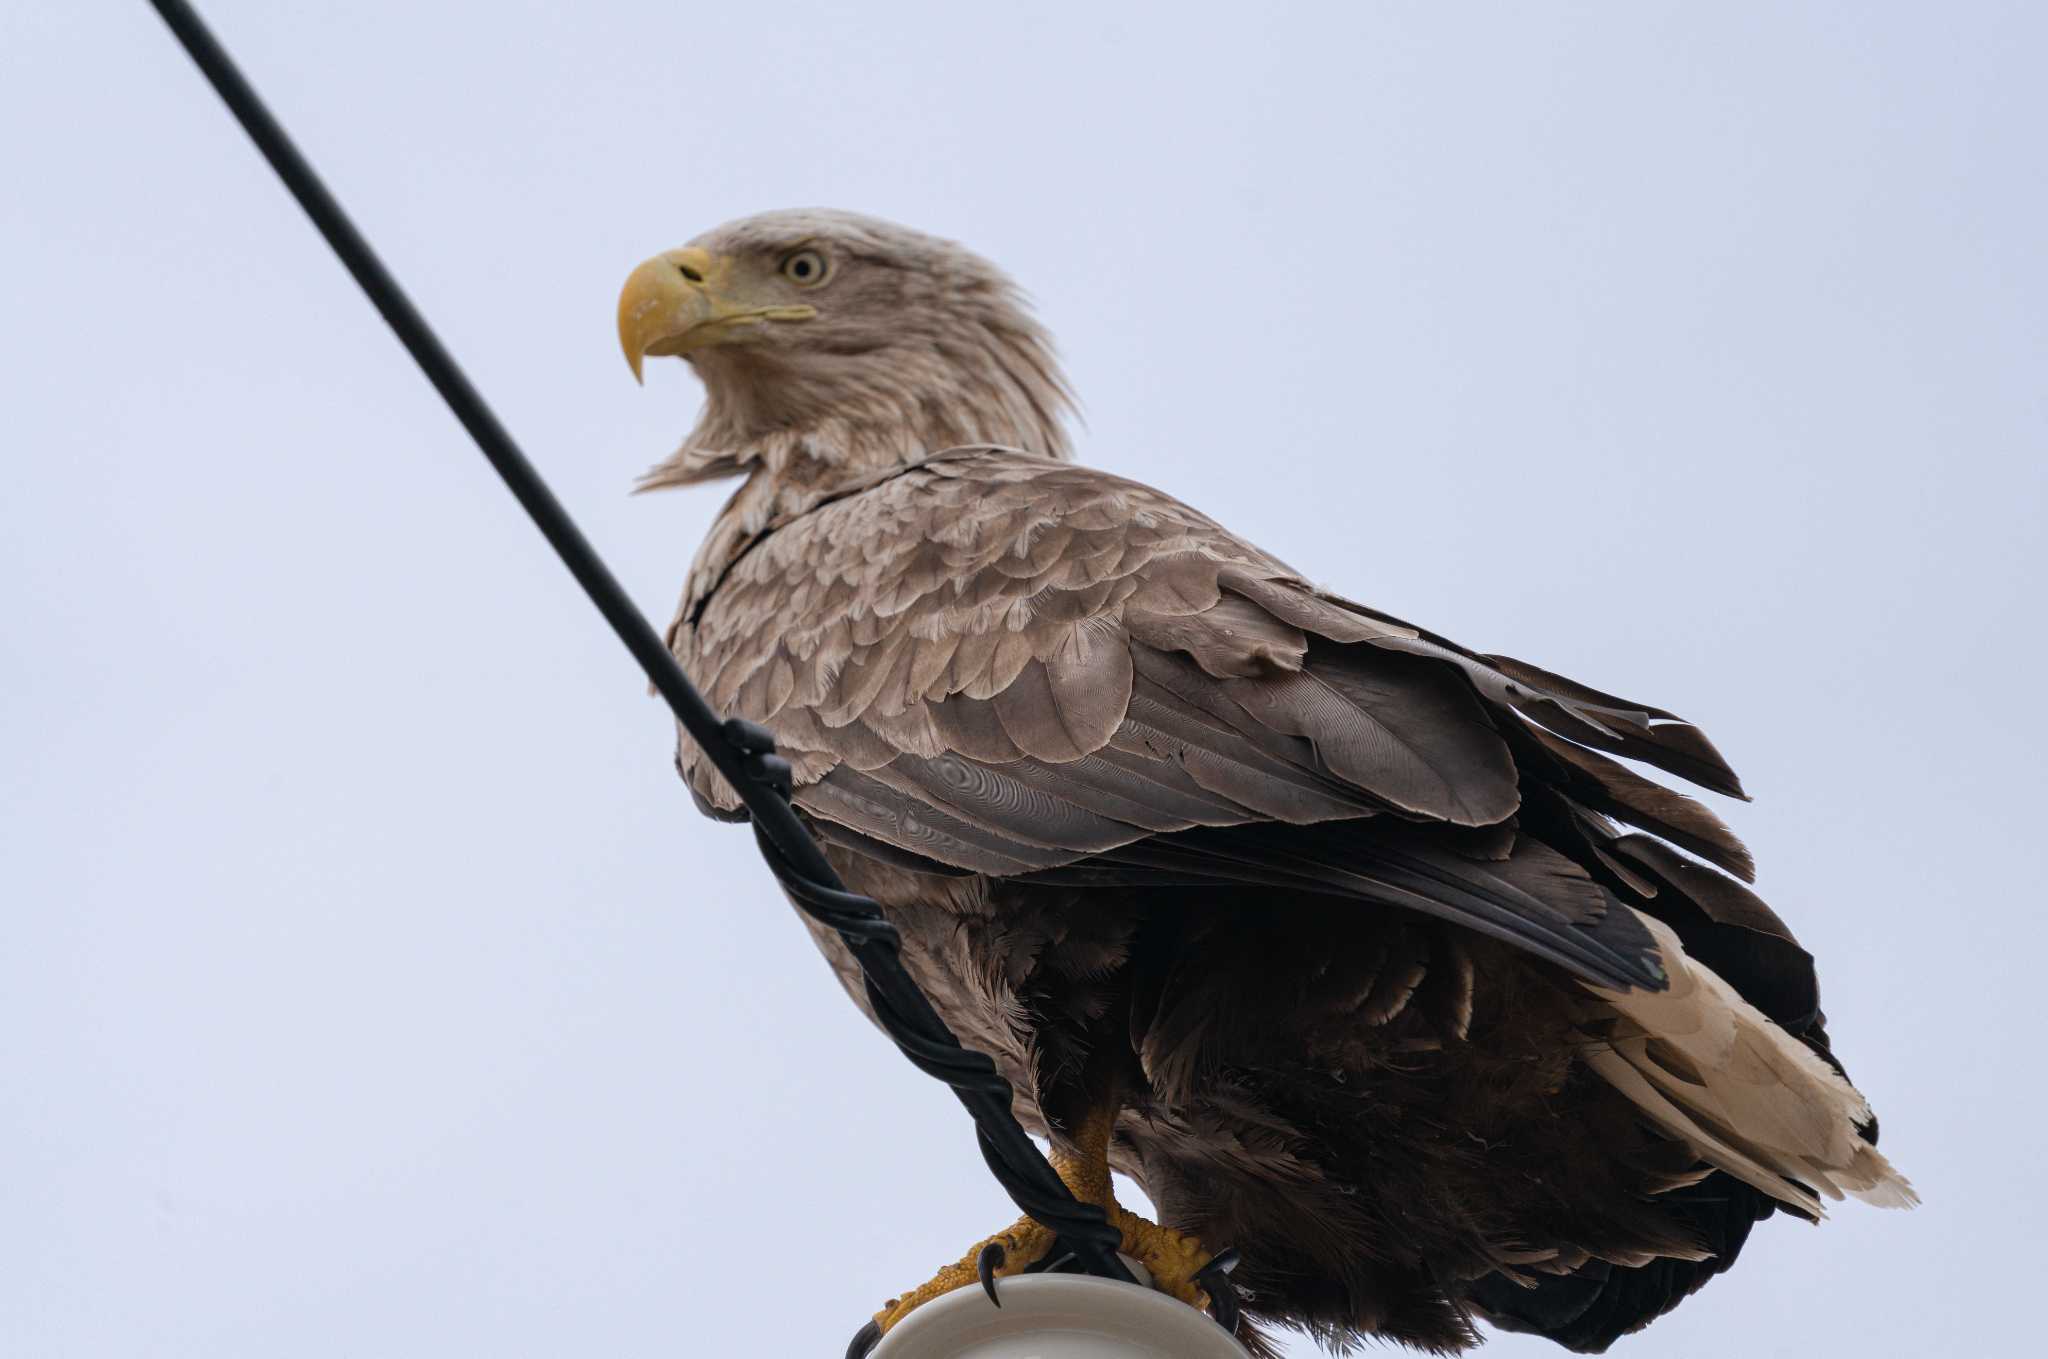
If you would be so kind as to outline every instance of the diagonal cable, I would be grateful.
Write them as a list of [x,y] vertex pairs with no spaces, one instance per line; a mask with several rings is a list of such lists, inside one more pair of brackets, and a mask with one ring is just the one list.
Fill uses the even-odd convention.
[[150,2],[502,479],[688,732],[744,802],[766,863],[797,906],[840,934],[861,968],[871,1006],[886,1031],[915,1066],[949,1085],[974,1119],[981,1149],[993,1173],[1021,1210],[1058,1234],[1054,1255],[1070,1254],[1087,1273],[1129,1281],[1132,1276],[1115,1254],[1121,1238],[1099,1207],[1076,1200],[1011,1112],[1012,1088],[985,1054],[961,1046],[902,964],[898,934],[871,899],[847,891],[791,804],[790,771],[765,728],[738,719],[720,720],[443,344],[194,9],[182,0]]

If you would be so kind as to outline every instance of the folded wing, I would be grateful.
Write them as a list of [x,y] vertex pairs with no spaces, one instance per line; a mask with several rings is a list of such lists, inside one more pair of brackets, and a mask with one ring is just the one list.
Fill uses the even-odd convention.
[[[1563,1277],[1495,1277],[1475,1286],[1474,1300],[1499,1318],[1594,1348],[1669,1306],[1725,1265],[1752,1223],[1779,1203],[1808,1216],[1840,1192],[1901,1204],[1911,1192],[1876,1152],[1866,1107],[1827,1054],[1810,956],[1743,882],[1753,875],[1748,851],[1705,806],[1622,765],[1621,756],[1739,798],[1742,785],[1704,734],[1667,711],[1604,693],[1508,657],[1484,655],[1309,585],[1288,567],[1166,495],[1099,472],[1003,450],[963,448],[779,526],[724,570],[708,599],[687,601],[672,641],[718,706],[770,726],[797,771],[796,800],[827,838],[919,871],[1134,888],[1265,885],[1403,908],[1495,937],[1566,970],[1588,989],[1587,1063],[1722,1175],[1673,1182],[1672,1203],[1723,1256],[1588,1265]],[[730,810],[737,802],[686,741],[679,762],[706,807]]]

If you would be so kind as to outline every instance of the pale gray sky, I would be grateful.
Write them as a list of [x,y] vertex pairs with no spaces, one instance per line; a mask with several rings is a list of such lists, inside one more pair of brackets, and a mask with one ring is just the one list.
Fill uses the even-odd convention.
[[[651,614],[665,619],[718,492],[624,495],[689,424],[698,393],[679,364],[634,389],[610,332],[616,287],[638,259],[741,212],[816,203],[871,211],[972,242],[1034,291],[1088,407],[1083,457],[1179,493],[1344,591],[1447,632],[1673,708],[1707,725],[1759,799],[1725,811],[1759,852],[1763,887],[1818,955],[1837,1042],[1928,1203],[1911,1216],[1849,1206],[1820,1231],[1773,1221],[1731,1275],[1619,1352],[1665,1356],[2008,1353],[2036,1282],[2043,847],[2039,826],[2048,209],[2048,10],[2023,4],[1165,6],[212,2],[208,13]],[[0,1351],[23,1357],[834,1354],[869,1309],[1010,1217],[955,1104],[856,1018],[736,829],[698,820],[669,769],[667,721],[621,653],[141,1],[0,9],[0,377],[7,489],[0,508]],[[1495,1355],[1557,1352],[1505,1337]]]

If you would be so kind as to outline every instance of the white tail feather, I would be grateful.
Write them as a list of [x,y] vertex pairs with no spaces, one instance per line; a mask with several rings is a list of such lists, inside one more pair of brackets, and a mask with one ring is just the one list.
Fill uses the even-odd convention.
[[1588,1064],[1664,1130],[1688,1143],[1704,1161],[1815,1217],[1823,1212],[1820,1196],[1839,1200],[1845,1193],[1883,1207],[1909,1207],[1918,1202],[1909,1183],[1855,1129],[1869,1118],[1868,1102],[1820,1056],[1742,999],[1722,977],[1686,955],[1674,933],[1658,920],[1635,913],[1656,940],[1671,982],[1665,991],[1617,991],[1588,986],[1617,1016],[1615,1033],[1587,1054]]

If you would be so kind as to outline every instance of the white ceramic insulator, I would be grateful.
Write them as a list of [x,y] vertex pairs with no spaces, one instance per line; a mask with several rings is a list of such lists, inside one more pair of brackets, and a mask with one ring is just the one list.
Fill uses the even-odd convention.
[[870,1359],[1248,1359],[1247,1352],[1206,1314],[1151,1288],[1080,1275],[1040,1274],[1005,1278],[998,1283],[1003,1306],[996,1308],[978,1286],[964,1287],[923,1305],[893,1328]]

